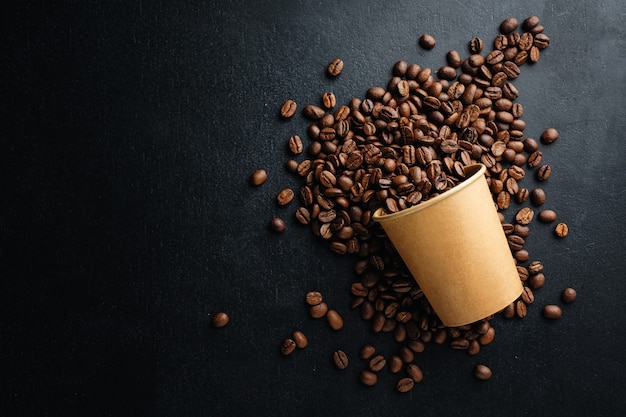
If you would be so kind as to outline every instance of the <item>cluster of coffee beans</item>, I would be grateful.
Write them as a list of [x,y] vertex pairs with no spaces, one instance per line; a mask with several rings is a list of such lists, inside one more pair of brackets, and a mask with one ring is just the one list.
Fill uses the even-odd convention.
[[[443,193],[465,179],[464,166],[480,163],[487,167],[487,180],[524,287],[521,297],[502,311],[504,317],[523,317],[534,300],[533,291],[544,285],[543,263],[531,259],[525,245],[535,214],[528,201],[536,208],[546,203],[545,192],[539,186],[529,191],[522,182],[533,171],[537,186],[550,178],[552,167],[545,163],[540,146],[553,144],[560,136],[555,128],[547,128],[538,141],[525,135],[524,107],[517,101],[519,92],[513,83],[526,63],[536,63],[550,41],[536,15],[520,23],[512,17],[503,21],[490,49],[479,37],[469,41],[467,58],[454,49],[446,54],[446,64],[436,70],[403,61],[395,62],[388,85],[370,87],[363,98],[354,97],[347,104],[338,106],[335,95],[325,91],[319,103],[303,106],[302,115],[312,121],[307,130],[308,144],[297,135],[289,137],[288,148],[295,157],[287,161],[286,168],[303,180],[297,195],[292,189],[284,189],[276,196],[280,206],[299,201],[294,217],[328,245],[335,254],[356,256],[354,268],[356,279],[350,287],[353,298],[351,307],[370,323],[372,331],[390,333],[398,344],[398,351],[387,359],[379,354],[360,377],[365,386],[374,384],[382,363],[396,373],[404,369],[409,374],[398,381],[397,390],[407,392],[423,377],[414,363],[415,354],[423,351],[427,343],[448,343],[453,348],[475,355],[494,339],[495,331],[487,317],[475,323],[456,327],[446,327],[441,322],[379,225],[372,221],[372,213],[380,207],[389,214],[414,206]],[[337,78],[344,69],[344,62],[337,57],[327,67],[328,74]],[[283,118],[295,115],[297,104],[288,99],[279,111]],[[558,219],[554,210],[543,210],[537,216],[540,221],[550,223]],[[505,213],[513,200],[522,206],[510,222],[506,221]],[[338,350],[334,355],[336,365],[342,369],[349,363],[344,352]],[[481,364],[475,371],[479,379],[489,379],[492,370]],[[436,40],[425,34],[418,42],[426,49],[433,49]],[[557,236],[564,237],[568,232],[567,224],[560,222],[554,229]],[[272,230],[282,232],[285,228],[282,219],[276,218],[271,221]],[[329,312],[320,298],[320,303],[308,305],[327,316]],[[257,170],[250,181],[258,185],[266,178]],[[551,307],[543,314],[555,319],[561,315]],[[301,160],[294,158],[307,153]]]

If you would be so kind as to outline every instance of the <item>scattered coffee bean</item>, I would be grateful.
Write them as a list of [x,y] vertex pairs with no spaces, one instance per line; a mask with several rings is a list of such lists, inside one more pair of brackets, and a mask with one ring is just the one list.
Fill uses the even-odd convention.
[[301,139],[298,135],[294,135],[289,138],[288,145],[290,151],[295,155],[301,154],[303,150],[303,144]]
[[285,231],[286,229],[286,224],[283,219],[279,217],[276,217],[272,218],[269,224],[269,229],[276,233],[281,233]]
[[344,63],[341,59],[337,58],[336,58],[331,61],[327,68],[327,73],[332,76],[335,77],[339,75],[340,75],[344,68]]
[[295,343],[297,348],[305,348],[308,344],[308,340],[304,333],[300,331],[295,331],[292,336],[292,341],[293,339]]
[[534,215],[534,211],[528,207],[524,207],[518,211],[515,218],[517,222],[518,223],[522,225],[528,225],[533,219]]
[[560,222],[555,227],[554,231],[557,236],[563,238],[561,237],[565,237],[568,235],[569,231],[568,225],[566,223]]
[[282,106],[280,112],[281,116],[284,118],[288,118],[292,117],[295,113],[297,108],[297,105],[295,101],[291,100],[287,100]]
[[284,339],[281,345],[280,350],[281,354],[286,356],[292,354],[296,347],[296,343],[293,339],[287,338],[288,339]]
[[320,304],[323,300],[322,294],[320,292],[316,291],[311,291],[306,294],[306,303],[311,306],[315,306]]
[[407,373],[412,380],[416,383],[422,382],[423,378],[423,374],[419,366],[415,364],[408,364],[406,369]]
[[339,330],[343,327],[344,323],[342,318],[339,314],[339,313],[332,309],[327,311],[326,315],[327,321],[330,327],[334,330]]
[[376,350],[374,346],[367,344],[361,348],[360,353],[360,357],[365,360],[370,359],[375,354]]
[[331,92],[325,92],[322,96],[322,102],[325,108],[330,109],[334,108],[336,105],[336,99],[335,95]]
[[426,34],[424,34],[420,37],[419,42],[420,46],[424,49],[429,50],[433,49],[436,43],[435,39],[432,35]]
[[545,181],[550,177],[552,169],[550,165],[542,165],[538,168],[537,173],[537,179],[540,181]]
[[360,375],[360,382],[367,386],[372,386],[376,384],[377,382],[377,374],[373,372],[368,370],[363,370]]
[[370,360],[369,365],[369,369],[374,372],[378,372],[384,368],[386,364],[386,360],[383,355],[377,355]]
[[339,369],[343,370],[347,368],[349,363],[348,358],[345,352],[341,350],[336,350],[333,354],[333,361],[336,367]]
[[266,181],[268,177],[267,172],[263,169],[256,169],[258,170],[254,171],[250,178],[250,183],[255,186],[258,186],[262,184]]
[[548,128],[542,133],[540,138],[543,143],[546,144],[550,144],[555,142],[559,137],[559,132],[554,128]]
[[577,294],[577,293],[575,289],[571,288],[568,288],[564,289],[561,295],[561,298],[563,302],[567,304],[571,303],[576,300]]
[[215,314],[212,318],[211,322],[213,327],[218,328],[222,328],[226,326],[230,321],[230,319],[226,312],[220,312]]
[[325,316],[328,312],[329,310],[328,305],[324,302],[319,303],[319,304],[311,306],[309,310],[311,318],[321,318]]
[[414,380],[408,377],[407,377],[400,379],[397,383],[396,387],[399,392],[405,393],[410,391],[414,388],[414,384],[415,384]]
[[543,314],[545,318],[553,320],[558,319],[562,316],[562,312],[561,308],[557,305],[545,305],[543,308]]
[[395,355],[393,355],[390,359],[388,364],[389,370],[392,373],[397,373],[401,371],[404,364],[402,360],[399,356]]
[[556,220],[557,219],[557,215],[555,211],[548,209],[539,212],[538,216],[538,220],[544,223],[550,223]]
[[490,368],[485,365],[479,364],[474,369],[474,374],[477,379],[485,381],[486,380],[490,379],[492,376],[492,372]]
[[279,205],[283,206],[288,204],[293,200],[294,196],[295,195],[293,190],[289,188],[285,188],[279,192],[276,198]]
[[536,206],[540,206],[544,204],[546,200],[546,195],[543,189],[539,188],[536,188],[531,191],[530,196],[531,203]]

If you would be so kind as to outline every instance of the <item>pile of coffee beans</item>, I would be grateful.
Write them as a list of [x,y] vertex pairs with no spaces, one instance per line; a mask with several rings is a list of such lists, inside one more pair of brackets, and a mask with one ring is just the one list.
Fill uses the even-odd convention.
[[[296,159],[287,160],[286,168],[303,181],[299,190],[284,189],[276,196],[279,205],[286,206],[296,200],[295,218],[329,246],[334,254],[355,256],[354,270],[356,278],[351,284],[352,308],[371,324],[371,331],[389,333],[398,344],[397,352],[388,356],[376,355],[373,346],[365,346],[360,357],[369,361],[359,380],[368,387],[377,383],[377,372],[386,367],[396,374],[405,371],[396,384],[400,392],[410,391],[424,377],[414,359],[429,343],[446,344],[474,356],[495,339],[495,330],[488,317],[468,325],[453,327],[444,326],[403,263],[379,224],[372,221],[372,213],[381,207],[386,213],[393,213],[419,204],[443,193],[465,179],[464,166],[480,163],[487,167],[487,180],[524,288],[522,295],[500,313],[507,318],[524,318],[534,299],[533,292],[544,285],[543,263],[532,258],[524,246],[534,219],[547,223],[556,222],[558,215],[553,209],[541,209],[536,217],[534,211],[546,203],[546,195],[540,185],[551,177],[552,168],[544,159],[541,146],[549,146],[559,139],[559,132],[551,127],[544,130],[539,141],[525,135],[524,106],[517,101],[520,94],[514,83],[524,65],[537,63],[550,41],[536,15],[520,23],[514,18],[506,18],[499,27],[500,32],[491,43],[475,37],[469,41],[467,57],[453,49],[446,54],[446,65],[435,70],[405,61],[396,61],[387,85],[368,88],[364,97],[354,97],[339,107],[334,93],[324,92],[319,104],[307,104],[302,109],[303,116],[310,120],[306,143],[296,134],[289,138],[287,146]],[[313,318],[326,317],[331,327],[337,330],[343,326],[343,319],[323,302],[319,293],[311,292],[306,297]],[[343,61],[337,57],[326,67],[329,76],[338,77],[345,69]],[[282,118],[290,118],[296,113],[296,102],[288,99],[279,111]],[[344,351],[335,351],[332,358],[340,370],[348,366],[348,359]],[[546,319],[561,318],[561,308],[552,304],[543,310]],[[478,380],[490,379],[492,372],[486,365],[479,365],[474,372]],[[436,39],[424,34],[418,41],[424,49],[433,49]],[[253,173],[251,182],[257,186],[265,182],[266,174],[261,170]],[[568,234],[568,226],[560,221],[554,229],[556,236],[563,237]],[[276,217],[270,224],[275,232],[285,231],[284,221]],[[506,216],[512,200],[522,206],[509,221]],[[295,345],[294,339],[287,339],[280,350],[291,354]],[[523,185],[532,179],[536,185],[531,191]],[[573,299],[570,291],[562,298]]]

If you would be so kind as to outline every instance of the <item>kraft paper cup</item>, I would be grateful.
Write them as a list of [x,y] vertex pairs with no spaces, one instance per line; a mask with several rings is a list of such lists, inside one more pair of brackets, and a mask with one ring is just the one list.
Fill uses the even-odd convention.
[[381,225],[444,325],[452,327],[472,323],[498,312],[519,297],[522,291],[522,285],[484,174],[486,169],[482,163],[465,167],[467,178],[453,188],[427,201],[410,208],[391,214],[384,214],[381,208],[372,215]]

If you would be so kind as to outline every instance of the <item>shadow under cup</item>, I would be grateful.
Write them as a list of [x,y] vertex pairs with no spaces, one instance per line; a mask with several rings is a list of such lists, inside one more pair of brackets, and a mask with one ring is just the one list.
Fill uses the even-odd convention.
[[486,168],[482,163],[465,167],[466,179],[451,189],[434,198],[410,208],[391,214],[384,214],[382,209],[377,209],[372,218],[379,222],[444,325],[451,327],[472,323],[498,312],[519,297],[523,289],[512,254],[505,235],[485,177]]

